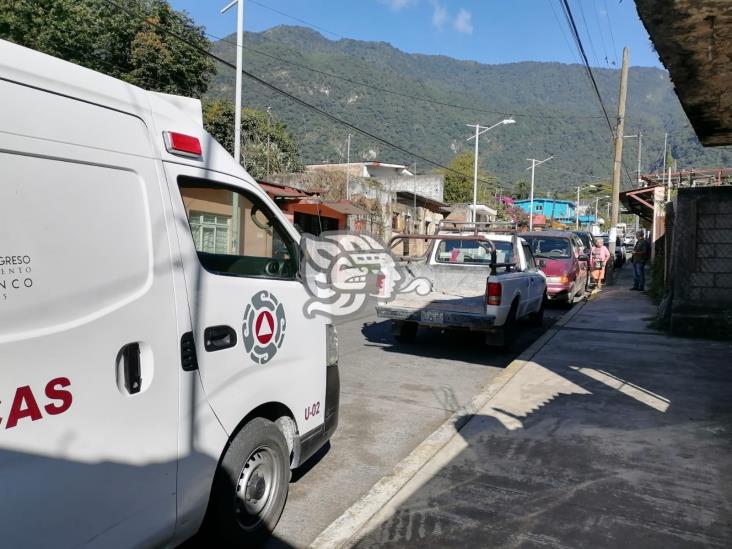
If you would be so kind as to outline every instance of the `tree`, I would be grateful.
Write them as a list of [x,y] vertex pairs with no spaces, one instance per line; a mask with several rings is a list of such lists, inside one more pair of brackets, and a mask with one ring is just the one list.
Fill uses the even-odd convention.
[[152,26],[148,22],[181,36],[187,41],[206,51],[210,46],[202,27],[196,26],[186,13],[172,9],[166,0],[124,0],[124,6],[135,13],[140,13],[146,19],[136,18],[100,0],[0,0],[0,37],[16,43],[69,61],[123,80],[149,90],[187,96],[202,97],[215,70],[212,60],[204,54],[192,48],[174,36]]
[[[474,167],[474,155],[470,152],[464,152],[454,157],[448,166],[453,171],[441,170],[445,177],[444,194],[444,200],[448,203],[472,203],[473,199]],[[479,167],[478,172],[478,194],[479,202],[482,203],[488,202],[492,192],[489,186],[495,186],[495,178],[489,175],[486,171]]]
[[[301,171],[303,167],[300,157],[299,146],[287,129],[286,125],[273,116],[270,120],[266,112],[245,108],[242,111],[242,153],[245,158],[245,168],[255,179],[264,179],[268,174]],[[234,138],[233,132],[235,108],[234,103],[224,100],[215,100],[204,104],[203,120],[205,129],[233,156]]]
[[529,198],[530,190],[529,183],[523,180],[521,180],[516,183],[515,188],[515,192],[513,193],[513,197],[518,200]]

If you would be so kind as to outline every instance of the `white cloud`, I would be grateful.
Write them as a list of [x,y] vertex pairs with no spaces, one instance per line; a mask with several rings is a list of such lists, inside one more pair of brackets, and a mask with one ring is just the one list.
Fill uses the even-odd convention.
[[431,0],[431,2],[433,9],[432,23],[436,28],[441,30],[445,25],[448,21],[449,16],[448,15],[447,9],[442,6],[437,0]]
[[399,11],[411,5],[416,4],[416,0],[380,0],[381,2],[387,5],[394,11]]
[[458,13],[453,23],[453,27],[460,33],[470,34],[473,32],[472,15],[471,13],[463,8],[461,8]]

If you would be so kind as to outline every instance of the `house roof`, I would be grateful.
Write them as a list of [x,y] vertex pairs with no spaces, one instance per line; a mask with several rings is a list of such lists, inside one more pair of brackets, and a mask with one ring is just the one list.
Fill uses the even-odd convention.
[[273,197],[290,198],[301,198],[309,196],[313,194],[291,187],[279,184],[260,181],[258,183],[266,193]]
[[677,95],[701,143],[706,146],[732,145],[732,92],[729,84],[732,73],[732,0],[635,0],[638,13],[649,34],[656,51],[670,74]]
[[407,191],[397,191],[397,198],[403,201],[409,201],[413,202],[416,196],[416,201],[419,206],[424,207],[433,211],[440,212],[446,211],[448,208],[448,204],[420,195],[420,194]]
[[[534,203],[539,202],[546,202],[558,204],[566,204],[574,206],[574,202],[570,200],[560,199],[545,198],[535,197],[533,201]],[[514,203],[515,205],[524,204],[530,204],[532,200],[528,199],[524,199],[520,200],[516,200]]]

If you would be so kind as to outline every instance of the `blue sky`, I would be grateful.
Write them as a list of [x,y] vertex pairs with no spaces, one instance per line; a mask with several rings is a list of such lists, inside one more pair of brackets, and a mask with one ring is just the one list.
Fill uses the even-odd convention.
[[[578,53],[572,44],[568,26],[562,14],[559,0],[245,0],[245,28],[249,31],[260,31],[279,25],[304,25],[296,19],[304,20],[329,39],[338,39],[344,37],[362,40],[387,42],[402,50],[414,53],[437,54],[491,64],[521,61],[556,61],[568,63],[580,62]],[[591,64],[598,67],[614,67],[613,62],[619,63],[623,46],[629,46],[631,66],[662,66],[638,17],[633,0],[568,0]],[[219,11],[229,0],[169,0],[175,8],[186,10],[198,24],[206,27],[211,34],[222,37],[236,30],[235,8],[220,16]]]

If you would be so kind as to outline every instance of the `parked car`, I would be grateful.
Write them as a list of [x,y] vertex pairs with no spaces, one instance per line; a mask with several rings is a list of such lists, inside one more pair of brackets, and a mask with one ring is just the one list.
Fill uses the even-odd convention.
[[588,259],[585,249],[585,244],[579,236],[571,231],[546,231],[525,233],[521,235],[528,243],[539,267],[547,277],[547,295],[550,300],[561,301],[571,304],[577,295],[584,295],[587,283],[588,271],[587,265]]
[[590,248],[593,246],[593,240],[594,238],[592,234],[586,231],[573,231],[576,236],[581,240],[583,247],[583,253],[589,253]]
[[[625,247],[622,242],[621,238],[617,236],[616,241],[615,252],[615,256],[613,264],[614,268],[618,269],[623,266],[627,259]],[[605,246],[609,249],[610,248],[609,241],[609,234],[602,234],[603,241]]]
[[[515,234],[505,233],[493,233],[488,229],[478,230],[482,224],[452,222],[457,231],[440,231],[433,240],[426,256],[408,260],[408,272],[413,276],[430,280],[432,291],[423,296],[413,293],[404,294],[391,301],[376,306],[377,317],[392,319],[394,332],[399,341],[413,341],[419,326],[426,326],[453,329],[464,329],[485,332],[487,344],[507,347],[511,342],[515,333],[517,319],[527,318],[540,325],[543,319],[546,284],[545,277],[536,266],[527,242]],[[401,235],[391,239],[422,239],[425,235]]]

